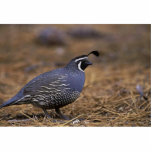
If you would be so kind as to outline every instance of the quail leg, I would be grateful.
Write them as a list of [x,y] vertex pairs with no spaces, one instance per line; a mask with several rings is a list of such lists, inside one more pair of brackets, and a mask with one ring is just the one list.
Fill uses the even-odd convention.
[[48,113],[46,109],[43,109],[44,112],[46,117],[50,119],[51,117]]
[[61,119],[69,120],[71,119],[61,113],[60,109],[58,108],[55,109],[55,110],[57,114],[58,114]]

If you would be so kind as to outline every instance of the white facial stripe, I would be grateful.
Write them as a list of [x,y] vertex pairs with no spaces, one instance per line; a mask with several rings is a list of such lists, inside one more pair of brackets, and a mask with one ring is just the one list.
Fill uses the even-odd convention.
[[84,57],[82,58],[76,59],[75,62],[88,58],[89,57]]
[[84,72],[81,68],[81,60],[78,65],[78,69],[83,72]]

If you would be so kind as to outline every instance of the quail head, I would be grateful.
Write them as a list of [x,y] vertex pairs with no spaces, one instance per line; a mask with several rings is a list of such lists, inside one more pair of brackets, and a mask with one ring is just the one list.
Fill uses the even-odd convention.
[[46,110],[49,109],[55,109],[56,113],[61,117],[59,118],[68,119],[67,117],[63,115],[60,111],[60,108],[73,102],[78,98],[83,88],[85,80],[85,75],[84,71],[88,66],[93,64],[87,59],[90,54],[94,54],[95,56],[99,56],[99,52],[97,51],[92,51],[87,55],[83,55],[76,57],[69,62],[65,67],[58,69],[53,70],[42,74],[38,76],[33,79],[28,83],[13,97],[7,101],[3,103],[0,107],[1,108],[8,106],[14,105],[27,104],[31,104],[38,107],[42,108],[44,112],[47,117],[51,117],[50,116]]

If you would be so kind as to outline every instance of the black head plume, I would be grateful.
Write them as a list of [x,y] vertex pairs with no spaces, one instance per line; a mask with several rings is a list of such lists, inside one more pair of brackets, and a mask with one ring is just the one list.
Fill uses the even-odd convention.
[[74,66],[78,68],[80,71],[84,71],[89,65],[93,65],[92,64],[88,59],[88,56],[91,54],[93,54],[98,57],[100,55],[98,51],[96,50],[94,51],[93,51],[86,55],[82,55],[74,58],[68,63],[66,67],[69,68],[70,66],[70,69],[73,69]]
[[93,54],[98,57],[100,55],[98,51],[96,50],[91,52],[86,56],[90,56],[88,55]]

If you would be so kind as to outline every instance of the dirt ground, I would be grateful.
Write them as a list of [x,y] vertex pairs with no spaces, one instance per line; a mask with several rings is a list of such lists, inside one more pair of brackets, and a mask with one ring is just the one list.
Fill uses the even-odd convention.
[[[31,105],[24,105],[12,106],[0,109],[0,126],[82,126],[101,126],[99,127],[108,126],[151,126],[151,69],[150,65],[151,57],[151,53],[150,49],[151,41],[150,35],[151,31],[151,25],[142,25],[137,25],[0,25],[0,104],[12,97],[29,81],[40,74],[44,72],[64,66],[73,58],[80,55],[87,54],[93,50],[99,50],[101,56],[98,58],[91,56],[88,58],[95,64],[86,69],[86,77],[85,86],[81,94],[80,98],[73,103],[62,108],[62,113],[72,118],[71,120],[62,120],[58,118],[53,109],[48,112],[54,116],[53,120],[45,118],[42,110]],[[40,31],[54,27],[62,32],[56,32],[55,38],[57,42],[48,42],[46,39],[44,43],[39,39]],[[100,36],[93,35],[89,36],[81,31],[79,37],[75,34],[69,34],[72,30],[77,28],[84,29],[86,28],[98,31]],[[141,96],[139,92],[143,92],[144,96]]]

